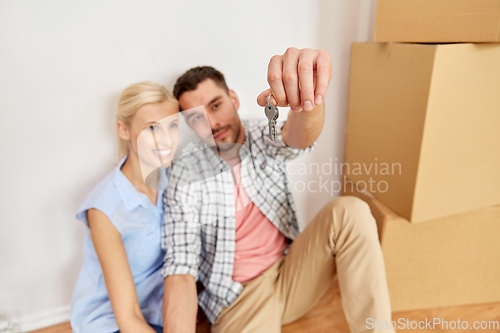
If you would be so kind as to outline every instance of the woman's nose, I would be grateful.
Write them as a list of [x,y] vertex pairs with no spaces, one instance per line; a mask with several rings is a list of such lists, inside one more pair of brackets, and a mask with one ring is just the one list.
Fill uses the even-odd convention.
[[160,149],[163,145],[163,147],[170,147],[172,144],[172,137],[174,134],[172,130],[166,129],[163,132],[162,130],[159,136],[157,134],[157,138],[160,145]]
[[176,142],[179,141],[175,139],[179,136],[179,132],[174,130],[170,131],[169,131],[166,139],[166,143],[169,147],[174,148],[175,148]]

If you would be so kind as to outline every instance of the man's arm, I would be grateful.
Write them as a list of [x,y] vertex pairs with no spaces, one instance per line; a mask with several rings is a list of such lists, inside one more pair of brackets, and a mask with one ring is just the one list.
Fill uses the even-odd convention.
[[321,132],[324,121],[324,100],[332,74],[331,56],[324,50],[302,49],[290,48],[282,55],[276,55],[271,58],[268,68],[268,81],[270,88],[260,94],[257,99],[259,105],[264,106],[268,95],[273,94],[274,103],[282,107],[290,106],[291,110],[283,130],[283,140],[286,145],[293,148],[303,149],[312,145],[316,140]]
[[165,252],[163,272],[164,279],[164,297],[163,310],[164,332],[173,333],[194,333],[196,329],[196,323],[198,304],[196,282],[201,252],[201,228],[199,218],[199,182],[196,182],[198,175],[188,169],[188,162],[181,159],[172,165],[164,200],[164,217],[162,235],[162,248]]
[[163,315],[164,333],[194,333],[196,330],[196,320],[198,307],[196,283],[194,277],[188,274],[175,275],[167,276],[164,281]]

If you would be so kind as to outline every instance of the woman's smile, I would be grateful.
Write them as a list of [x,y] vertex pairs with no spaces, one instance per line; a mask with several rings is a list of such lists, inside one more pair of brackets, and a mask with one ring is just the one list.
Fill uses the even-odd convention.
[[155,154],[159,157],[163,158],[167,158],[170,157],[171,153],[172,153],[172,149],[170,148],[166,149],[154,149],[152,150],[154,154]]

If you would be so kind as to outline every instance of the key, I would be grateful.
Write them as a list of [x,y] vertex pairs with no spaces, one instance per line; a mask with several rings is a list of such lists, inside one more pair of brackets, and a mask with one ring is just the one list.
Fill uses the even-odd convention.
[[277,120],[279,116],[279,112],[278,108],[274,105],[270,103],[270,96],[268,96],[267,99],[267,103],[265,107],[265,114],[268,119],[269,129],[269,138],[272,142],[276,140],[276,120]]

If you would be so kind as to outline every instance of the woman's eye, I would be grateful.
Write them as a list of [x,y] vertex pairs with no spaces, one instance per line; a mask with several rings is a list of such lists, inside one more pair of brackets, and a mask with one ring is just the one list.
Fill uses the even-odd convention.
[[158,129],[159,128],[155,125],[151,125],[149,128],[152,130],[154,130],[154,131]]
[[198,121],[201,117],[202,116],[198,115],[193,118],[193,122],[194,122]]
[[173,129],[178,127],[178,124],[177,123],[174,123],[170,124],[169,128],[172,128]]

